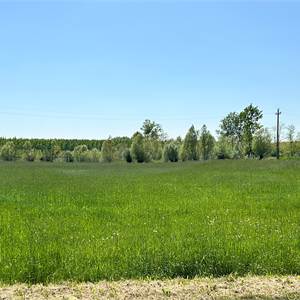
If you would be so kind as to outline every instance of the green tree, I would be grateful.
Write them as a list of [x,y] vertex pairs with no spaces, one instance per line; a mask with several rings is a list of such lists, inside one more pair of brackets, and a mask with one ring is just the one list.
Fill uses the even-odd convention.
[[73,153],[71,151],[67,150],[68,151],[64,151],[62,155],[63,161],[68,162],[73,162],[74,160]]
[[179,153],[178,146],[173,142],[169,143],[164,146],[163,154],[163,157],[165,162],[178,162],[179,157]]
[[215,154],[218,159],[230,159],[234,157],[233,152],[234,152],[232,148],[232,142],[230,138],[221,135],[218,140],[215,147]]
[[86,161],[87,156],[88,152],[88,147],[85,145],[79,145],[75,147],[73,153],[75,161],[80,162],[82,162]]
[[199,140],[200,146],[200,153],[203,160],[207,160],[213,156],[213,153],[215,141],[214,138],[208,130],[206,126],[207,125],[203,125],[200,136]]
[[220,129],[218,132],[222,137],[226,137],[226,141],[230,141],[231,147],[237,154],[237,156],[241,157],[243,151],[242,146],[243,126],[242,121],[239,114],[235,112],[230,112],[222,121],[221,119]]
[[287,128],[287,139],[289,143],[289,156],[292,157],[295,155],[296,149],[296,143],[295,139],[296,129],[294,125],[289,125]]
[[127,150],[124,150],[123,154],[123,158],[127,163],[131,163],[133,160],[129,149],[125,149]]
[[245,143],[246,156],[251,157],[253,154],[253,139],[255,134],[261,127],[260,123],[259,123],[263,116],[263,115],[262,111],[258,109],[260,108],[254,106],[251,104],[243,110],[240,114],[240,119],[242,124],[243,132],[243,140]]
[[91,162],[99,162],[101,158],[101,153],[97,148],[93,148],[93,149],[88,151],[88,160]]
[[149,159],[147,159],[144,147],[144,139],[142,134],[138,132],[136,133],[135,133],[132,139],[132,143],[130,152],[133,159],[134,160],[140,163],[147,161]]
[[33,148],[31,143],[28,139],[23,145],[23,156],[24,160],[32,162],[34,161],[36,156],[36,152]]
[[10,141],[9,141],[2,146],[1,151],[1,157],[3,160],[10,161],[16,160],[16,148],[14,143]]
[[101,153],[102,161],[107,162],[112,162],[113,158],[113,152],[112,141],[110,137],[109,139],[105,140],[102,146]]
[[261,128],[255,135],[254,138],[254,143],[253,147],[254,153],[260,159],[262,159],[271,153],[272,147],[272,137],[268,130],[266,129]]
[[146,119],[143,124],[141,128],[143,134],[146,139],[150,138],[153,139],[160,139],[163,135],[163,130],[161,126],[161,125],[149,120],[150,119]]
[[192,125],[185,137],[182,147],[181,152],[181,158],[183,161],[188,160],[197,160],[199,159],[198,150],[197,152],[198,135],[197,131],[195,129],[194,125]]
[[145,120],[142,127],[141,128],[144,138],[144,148],[146,156],[149,160],[160,160],[162,156],[162,152],[163,148],[162,143],[165,139],[166,136],[161,126],[161,125],[147,119],[148,120]]

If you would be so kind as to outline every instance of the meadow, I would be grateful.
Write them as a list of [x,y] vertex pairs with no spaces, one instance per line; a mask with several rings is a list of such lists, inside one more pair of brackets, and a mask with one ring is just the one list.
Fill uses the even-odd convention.
[[43,283],[67,281],[88,281],[149,278],[158,279],[182,277],[209,276],[216,277],[234,273],[241,276],[250,274],[263,275],[275,275],[300,274],[300,161],[249,160],[200,162],[132,164],[118,163],[87,164],[6,162],[0,162],[0,282],[7,283],[21,282],[30,283]]

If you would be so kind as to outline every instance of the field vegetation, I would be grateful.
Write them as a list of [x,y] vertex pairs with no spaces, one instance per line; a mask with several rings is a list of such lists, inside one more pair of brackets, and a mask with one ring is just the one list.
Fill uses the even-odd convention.
[[[261,110],[251,104],[239,113],[232,112],[220,121],[220,128],[217,132],[217,138],[212,134],[204,124],[199,131],[193,124],[189,129],[184,138],[178,137],[176,139],[168,138],[161,125],[146,119],[140,130],[131,137],[110,137],[106,140],[33,139],[0,138],[0,159],[7,161],[21,160],[30,161],[42,161],[51,162],[55,161],[66,162],[108,162],[124,160],[129,163],[134,162],[141,163],[155,161],[167,161],[174,162],[191,160],[196,161],[214,159],[233,159],[256,158],[260,159],[276,156],[275,141],[275,132],[272,128],[273,135],[269,129],[262,126],[261,121],[263,114]],[[300,133],[297,134],[294,125],[286,126],[281,125],[281,157],[290,158],[300,158]]]
[[[68,164],[54,163],[0,162],[0,281],[4,283],[24,282],[29,283],[42,283],[68,281],[89,281],[146,278],[158,279],[179,277],[190,278],[196,276],[221,276],[229,274],[244,275],[248,274],[265,275],[300,274],[299,228],[300,212],[300,160],[277,161],[271,160],[211,160],[201,162],[130,164],[120,162],[97,164],[78,163]],[[108,143],[107,152],[109,157],[111,147]]]

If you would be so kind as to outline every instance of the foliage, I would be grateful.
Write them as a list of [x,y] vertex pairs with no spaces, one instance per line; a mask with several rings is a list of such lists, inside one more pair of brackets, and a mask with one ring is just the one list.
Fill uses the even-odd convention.
[[252,148],[254,135],[261,127],[261,126],[259,122],[262,118],[263,116],[262,111],[257,107],[255,107],[251,104],[243,110],[240,114],[240,118],[242,123],[243,129],[243,140],[245,143],[246,154],[249,158],[253,153],[253,149]]
[[243,130],[243,126],[242,121],[240,117],[240,114],[235,112],[231,112],[222,120],[221,121],[220,126],[220,130],[217,132],[222,136],[220,137],[225,137],[227,141],[230,141],[232,151],[237,153],[237,156],[241,157],[242,155],[242,144]]
[[127,150],[124,150],[123,154],[123,158],[127,163],[131,163],[133,160],[129,149],[125,149]]
[[15,146],[13,142],[7,142],[6,144],[2,146],[0,155],[2,159],[8,161],[12,161],[16,159],[16,150]]
[[76,146],[73,152],[74,158],[75,161],[78,162],[83,162],[87,160],[88,151],[88,147],[85,145],[78,145],[80,146]]
[[103,142],[101,151],[101,155],[102,161],[107,162],[112,162],[113,158],[113,153],[112,142],[110,138]]
[[66,151],[64,151],[62,157],[65,162],[72,162],[74,161],[74,157],[72,152],[68,150]]
[[287,128],[287,139],[289,143],[289,150],[288,155],[289,157],[293,157],[295,155],[296,151],[296,143],[295,138],[296,130],[294,125],[289,125]]
[[200,145],[200,153],[203,160],[207,160],[213,156],[213,153],[215,141],[214,138],[208,130],[205,124],[204,126],[202,127],[199,141]]
[[25,141],[24,145],[23,146],[23,159],[27,161],[33,162],[34,161],[36,157],[36,153],[34,149],[33,149],[30,141]]
[[194,125],[192,125],[185,137],[182,147],[181,152],[181,157],[182,161],[189,160],[197,160],[199,159],[198,150],[197,152],[198,135],[197,131],[195,129]]
[[232,159],[234,156],[234,152],[231,139],[225,136],[221,136],[218,140],[215,147],[215,155],[217,158],[218,159]]
[[253,156],[253,139],[256,132],[261,128],[260,121],[263,115],[261,110],[251,104],[239,113],[233,112],[229,114],[221,121],[219,134],[225,137],[230,138],[232,146],[237,156],[241,158],[242,154],[243,149],[248,157]]
[[153,160],[160,160],[162,157],[162,151],[163,151],[162,147],[162,143],[160,140],[150,139],[145,139],[144,137],[144,150],[148,161]]
[[[94,149],[88,151],[88,161],[91,162],[100,162],[102,155],[100,151],[96,148],[92,148]],[[104,146],[104,143],[103,144]]]
[[254,138],[254,154],[260,158],[261,159],[262,159],[271,153],[272,147],[272,139],[271,135],[267,129],[260,129],[256,134]]
[[164,135],[163,129],[162,129],[161,125],[149,120],[150,119],[146,119],[144,122],[142,127],[141,128],[143,134],[146,139],[152,139],[156,140],[161,139]]
[[[23,139],[11,138],[13,139],[0,138],[0,149],[8,143],[13,143],[13,158],[9,158],[4,152],[10,150],[5,146],[1,159],[23,159],[29,161],[54,161],[99,162],[100,153],[98,149],[102,149],[103,161],[115,161],[124,160],[124,154],[127,149],[131,151],[130,155],[131,159],[140,162],[159,161],[164,158],[164,147],[168,144],[175,143],[179,151],[179,156],[182,161],[203,159],[226,158],[238,159],[254,155],[254,138],[258,132],[262,127],[260,123],[262,116],[262,112],[256,107],[251,104],[240,113],[234,112],[229,113],[226,117],[221,120],[218,139],[216,141],[212,134],[207,130],[206,126],[203,127],[200,136],[194,126],[191,127],[183,140],[180,136],[175,139],[168,139],[160,124],[149,120],[145,120],[142,127],[143,134],[139,132],[135,134],[132,138],[126,137],[121,137],[109,138],[109,141],[99,140],[55,139]],[[286,157],[291,158],[300,156],[300,138],[296,136],[295,126],[291,125],[286,128],[287,134],[286,136],[281,132],[281,136],[285,136],[288,142],[281,140],[280,145],[281,157]],[[271,156],[276,155],[276,148],[273,141],[271,147]],[[284,128],[283,124],[280,124],[280,131]]]
[[163,151],[163,157],[165,162],[169,162],[167,161],[173,162],[177,162],[179,159],[179,150],[177,145],[173,142],[166,144]]
[[142,134],[138,132],[136,133],[135,133],[132,139],[132,141],[131,150],[130,150],[132,158],[139,163],[142,163],[147,161],[148,159],[145,151],[144,144],[144,139]]

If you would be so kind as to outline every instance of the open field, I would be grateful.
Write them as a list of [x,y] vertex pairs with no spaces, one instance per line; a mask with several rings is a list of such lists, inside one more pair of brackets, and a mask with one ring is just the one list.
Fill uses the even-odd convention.
[[40,285],[35,285],[29,286],[24,284],[11,286],[0,286],[0,300],[20,300],[27,299],[36,300],[67,299],[71,300],[82,299],[140,299],[181,299],[214,300],[252,300],[256,299],[265,300],[269,299],[286,300],[298,300],[300,297],[300,277],[287,276],[283,277],[255,277],[235,278],[230,276],[223,278],[196,278],[191,280],[183,279],[164,280],[164,281],[153,280],[135,281],[129,280],[117,282],[109,282],[105,281],[93,284],[91,283],[66,283],[58,285],[51,284],[46,286]]
[[117,163],[110,164],[14,163],[0,163],[0,282],[10,284],[15,282],[36,283],[52,283],[66,281],[89,281],[149,278],[155,279],[202,276],[221,276],[231,274],[281,275],[300,274],[299,224],[300,216],[300,161],[212,161],[205,163],[183,163],[173,164],[159,163],[142,165]]

